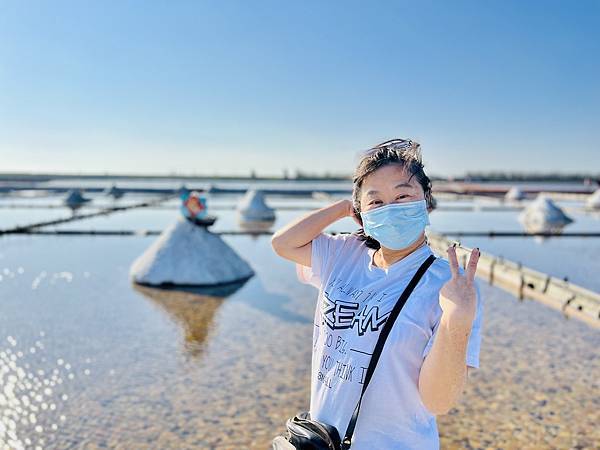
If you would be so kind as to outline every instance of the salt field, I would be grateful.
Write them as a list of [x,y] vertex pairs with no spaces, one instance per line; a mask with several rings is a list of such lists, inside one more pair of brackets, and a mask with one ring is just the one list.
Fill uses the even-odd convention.
[[559,2],[261,1],[0,1],[0,450],[284,450],[320,440],[293,429],[318,428],[329,447],[361,450],[600,450],[600,57],[600,1]]
[[[133,285],[127,275],[132,262],[152,244],[157,236],[3,235],[0,241],[0,372],[2,416],[0,420],[0,442],[9,448],[120,449],[166,448],[267,449],[273,436],[283,431],[286,417],[308,407],[313,307],[317,291],[297,281],[294,265],[273,253],[268,235],[221,235],[222,239],[250,264],[256,275],[223,291],[173,291]],[[480,368],[471,372],[462,400],[448,415],[438,417],[442,449],[600,449],[600,353],[599,330],[531,300],[521,300],[479,279],[485,303]],[[462,237],[460,242],[503,257],[600,292],[600,238]],[[431,231],[454,233],[473,231],[522,231],[517,209],[486,210],[476,206],[500,205],[494,201],[441,199],[431,217]],[[163,230],[180,216],[178,198],[155,207],[135,209],[43,228],[43,230]],[[31,198],[4,197],[0,199],[0,229],[64,217],[72,213],[61,205],[62,195]],[[273,231],[309,210],[327,205],[327,200],[267,195],[266,202],[277,210]],[[240,230],[235,209],[241,195],[217,195],[208,197],[208,210],[218,218],[211,231]],[[583,210],[579,201],[556,201],[574,220],[564,231],[600,232],[600,216]],[[128,195],[116,202],[98,194],[85,194],[94,200],[79,213],[94,212],[94,208],[137,203],[155,198],[147,195]],[[353,231],[357,224],[347,217],[325,231]],[[179,188],[180,182],[164,183],[165,188]],[[327,187],[348,186],[331,183]]]

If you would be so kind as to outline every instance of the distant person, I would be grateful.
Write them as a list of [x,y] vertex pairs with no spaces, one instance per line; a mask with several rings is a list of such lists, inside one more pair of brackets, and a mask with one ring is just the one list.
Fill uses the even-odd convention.
[[[435,205],[429,177],[424,173],[419,144],[411,140],[396,139],[382,143],[363,153],[354,173],[352,200],[342,200],[302,216],[277,231],[272,238],[272,246],[277,255],[296,263],[298,279],[319,289],[314,318],[309,418],[335,427],[342,439],[358,401],[364,380],[364,375],[380,331],[402,292],[421,264],[433,254],[424,231]],[[437,257],[425,272],[405,304],[388,337],[370,383],[364,394],[351,444],[352,450],[395,449],[433,450],[440,448],[436,416],[447,413],[458,401],[466,384],[469,368],[478,368],[481,338],[482,306],[478,283],[474,279],[480,249],[472,251],[465,271],[458,265],[455,247],[447,248],[447,259]],[[327,234],[322,231],[337,220],[351,216],[361,229],[351,233]]]

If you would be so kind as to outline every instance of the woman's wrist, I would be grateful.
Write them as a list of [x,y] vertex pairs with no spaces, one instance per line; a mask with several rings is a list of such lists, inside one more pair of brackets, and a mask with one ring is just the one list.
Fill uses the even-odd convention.
[[350,215],[351,209],[351,203],[349,204],[350,201],[346,199],[343,199],[333,203],[330,207],[334,211],[336,219],[337,220],[344,218]]
[[451,314],[443,313],[440,320],[440,325],[455,334],[464,335],[469,336],[471,332],[473,323],[473,319],[470,319],[464,315],[460,314]]

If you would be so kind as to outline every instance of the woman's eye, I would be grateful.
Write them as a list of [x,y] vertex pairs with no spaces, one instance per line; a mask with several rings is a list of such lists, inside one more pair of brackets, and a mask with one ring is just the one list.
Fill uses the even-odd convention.
[[[369,201],[368,205],[372,205],[374,204],[381,203],[381,201],[379,200],[374,200],[370,202]],[[404,198],[409,197],[409,195],[403,194],[398,196],[397,195],[396,199],[400,199]]]

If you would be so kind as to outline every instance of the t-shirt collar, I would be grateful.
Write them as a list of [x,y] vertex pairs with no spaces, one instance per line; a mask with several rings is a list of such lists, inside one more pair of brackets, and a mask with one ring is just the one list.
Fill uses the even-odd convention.
[[414,266],[421,264],[427,257],[433,253],[428,243],[425,243],[424,245],[418,248],[400,260],[395,262],[386,269],[381,268],[373,264],[373,260],[376,250],[367,246],[367,268],[370,273],[379,273],[388,275],[393,272],[404,271],[408,270]]

